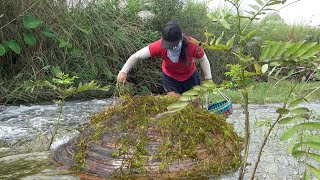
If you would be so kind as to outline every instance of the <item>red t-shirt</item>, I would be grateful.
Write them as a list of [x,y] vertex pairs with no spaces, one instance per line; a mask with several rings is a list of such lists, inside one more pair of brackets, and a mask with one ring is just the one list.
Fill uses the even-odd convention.
[[175,79],[178,81],[184,81],[191,77],[194,72],[195,72],[196,68],[194,60],[194,58],[200,59],[199,58],[203,57],[204,53],[204,49],[200,46],[197,44],[191,42],[192,40],[196,40],[191,37],[185,37],[188,41],[187,54],[188,55],[187,62],[189,63],[185,64],[183,63],[181,57],[179,59],[178,63],[175,63],[170,60],[167,55],[167,49],[162,48],[161,45],[161,39],[153,43],[149,44],[149,50],[152,58],[159,56],[162,58],[162,70],[166,75]]

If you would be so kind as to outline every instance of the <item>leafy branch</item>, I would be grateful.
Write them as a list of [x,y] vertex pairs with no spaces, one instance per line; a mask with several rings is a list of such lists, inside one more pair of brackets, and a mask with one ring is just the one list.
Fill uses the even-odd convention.
[[80,82],[77,86],[73,86],[74,82],[78,77],[76,76],[71,76],[68,74],[63,73],[59,67],[53,67],[52,69],[54,76],[51,81],[43,80],[45,81],[28,81],[24,82],[24,86],[25,90],[30,92],[34,91],[35,88],[46,89],[44,88],[53,90],[55,94],[56,94],[58,99],[53,101],[58,105],[58,117],[55,123],[54,129],[52,131],[52,136],[51,136],[47,150],[51,148],[52,143],[60,125],[61,116],[63,112],[63,107],[66,99],[71,96],[74,95],[78,94],[85,91],[107,91],[109,90],[109,86],[100,87],[96,82],[92,81],[88,83],[84,83],[84,84]]

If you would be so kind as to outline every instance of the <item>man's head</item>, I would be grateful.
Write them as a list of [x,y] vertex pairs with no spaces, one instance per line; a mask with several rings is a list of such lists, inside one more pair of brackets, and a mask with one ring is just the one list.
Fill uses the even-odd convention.
[[167,49],[174,49],[174,47],[177,47],[179,43],[182,39],[182,32],[180,26],[174,21],[170,21],[170,22],[166,24],[164,28],[162,30],[162,38],[161,47]]

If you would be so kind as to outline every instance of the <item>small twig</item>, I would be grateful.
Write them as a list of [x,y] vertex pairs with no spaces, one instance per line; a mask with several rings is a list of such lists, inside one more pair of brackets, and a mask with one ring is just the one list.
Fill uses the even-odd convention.
[[277,10],[277,11],[281,11],[280,10],[287,7],[288,6],[298,2],[302,0],[297,0],[295,1],[290,3],[284,6]]

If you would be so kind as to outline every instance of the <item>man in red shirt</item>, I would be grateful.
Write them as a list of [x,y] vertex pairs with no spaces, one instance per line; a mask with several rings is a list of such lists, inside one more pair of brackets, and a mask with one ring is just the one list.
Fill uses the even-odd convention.
[[208,60],[202,47],[197,44],[191,43],[194,39],[191,37],[183,35],[180,26],[176,22],[172,21],[165,25],[162,31],[162,37],[157,41],[152,43],[133,54],[129,58],[123,67],[120,71],[117,77],[117,81],[121,83],[126,82],[127,75],[130,70],[134,64],[136,64],[138,60],[142,59],[158,57],[162,57],[162,70],[163,74],[162,78],[163,86],[168,95],[178,96],[184,92],[190,90],[194,86],[200,84],[200,79],[195,66],[194,58],[198,59],[199,61],[206,80],[212,81],[211,71],[210,64]]

